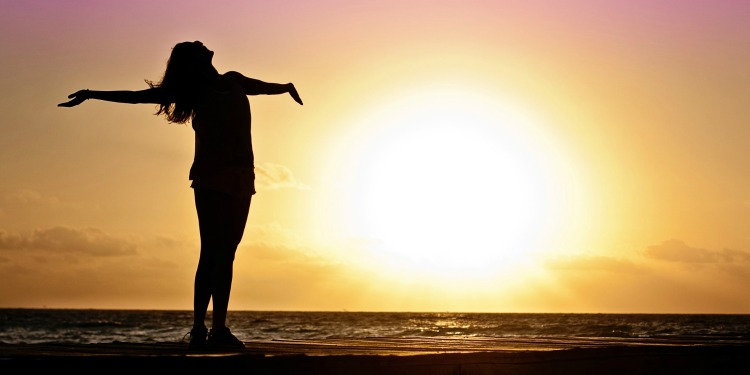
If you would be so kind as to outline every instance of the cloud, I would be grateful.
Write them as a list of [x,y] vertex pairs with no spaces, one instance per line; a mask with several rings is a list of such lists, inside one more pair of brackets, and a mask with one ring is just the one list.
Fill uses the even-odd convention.
[[628,260],[615,258],[606,256],[592,255],[580,255],[556,259],[546,262],[550,268],[558,270],[581,271],[601,271],[617,273],[629,273],[633,274],[640,273],[645,273],[645,269]]
[[20,189],[16,190],[3,192],[2,204],[6,206],[35,207],[42,207],[54,209],[67,209],[80,208],[81,204],[72,202],[64,201],[55,196],[46,196],[35,190],[29,189]]
[[22,189],[7,193],[6,193],[4,197],[4,201],[8,202],[12,202],[22,204],[39,203],[43,203],[47,205],[54,206],[61,205],[61,201],[55,197],[44,197],[38,192],[34,190],[28,189]]
[[251,257],[256,260],[282,264],[300,264],[320,266],[330,266],[336,264],[329,259],[314,255],[316,252],[312,249],[291,245],[287,245],[275,243],[261,242],[255,242],[245,247],[249,252]]
[[[32,228],[41,226],[46,227],[58,222],[64,222],[72,217],[84,214],[88,216],[95,212],[101,211],[101,207],[93,201],[77,201],[62,199],[52,194],[47,194],[31,189],[6,189],[0,188],[0,221],[11,224],[17,228]],[[46,213],[40,217],[39,212]]]
[[286,261],[297,257],[299,253],[293,249],[287,246],[270,244],[262,242],[257,242],[247,246],[253,258],[261,260],[276,261]]
[[645,255],[650,258],[664,261],[686,263],[739,263],[750,262],[750,252],[740,250],[726,249],[717,251],[700,248],[692,247],[677,239],[670,239],[659,244],[650,246],[645,250]]
[[288,167],[282,165],[270,163],[264,163],[255,166],[256,178],[258,188],[270,190],[277,190],[287,188],[305,190],[310,187],[298,181]]
[[69,254],[76,253],[97,256],[115,256],[132,255],[136,253],[136,245],[128,240],[115,237],[95,228],[76,229],[59,226],[46,229],[36,230],[30,233],[11,234],[0,230],[0,251],[24,250],[41,251],[54,251]]

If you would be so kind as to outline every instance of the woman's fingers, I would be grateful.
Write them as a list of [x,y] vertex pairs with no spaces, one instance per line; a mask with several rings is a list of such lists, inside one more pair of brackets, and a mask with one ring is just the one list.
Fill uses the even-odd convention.
[[58,106],[63,107],[70,107],[75,106],[82,103],[84,100],[80,98],[77,97],[67,102],[62,103],[58,104]]

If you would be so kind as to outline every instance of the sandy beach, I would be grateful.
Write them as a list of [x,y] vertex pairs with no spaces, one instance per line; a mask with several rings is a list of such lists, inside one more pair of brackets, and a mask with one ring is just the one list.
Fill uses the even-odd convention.
[[0,344],[0,368],[7,370],[42,371],[74,370],[100,373],[113,370],[162,372],[229,371],[257,374],[406,374],[414,375],[471,374],[744,374],[750,366],[750,344],[741,342],[731,342],[708,345],[689,342],[669,343],[629,341],[613,342],[579,339],[564,342],[559,340],[457,339],[403,339],[372,338],[356,340],[301,340],[247,341],[245,350],[228,352],[215,351],[189,352],[183,343],[131,343],[119,342],[95,344]]

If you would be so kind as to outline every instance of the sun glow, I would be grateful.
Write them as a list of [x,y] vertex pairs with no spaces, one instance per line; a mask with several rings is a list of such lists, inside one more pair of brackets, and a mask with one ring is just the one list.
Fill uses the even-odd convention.
[[402,95],[370,114],[360,123],[347,151],[350,175],[344,175],[343,203],[341,207],[349,227],[357,236],[370,240],[372,255],[391,264],[434,272],[457,271],[473,274],[515,266],[526,261],[539,250],[540,242],[550,231],[559,201],[552,188],[556,173],[548,160],[552,157],[545,141],[536,134],[539,128],[533,119],[501,97],[446,88],[442,90],[425,90]]

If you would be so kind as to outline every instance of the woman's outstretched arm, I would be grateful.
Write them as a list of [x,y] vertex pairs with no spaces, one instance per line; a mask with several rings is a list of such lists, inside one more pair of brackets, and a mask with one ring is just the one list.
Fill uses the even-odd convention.
[[160,104],[169,102],[160,88],[150,88],[145,90],[133,91],[110,91],[80,90],[68,96],[70,101],[58,104],[61,107],[72,107],[80,104],[88,99],[95,99],[105,101],[121,103],[134,104],[148,103],[153,104]]
[[225,74],[239,83],[242,87],[246,95],[273,95],[289,93],[292,98],[299,104],[302,105],[303,103],[295,87],[292,83],[281,84],[277,83],[270,83],[259,80],[246,77],[240,73],[232,71]]

